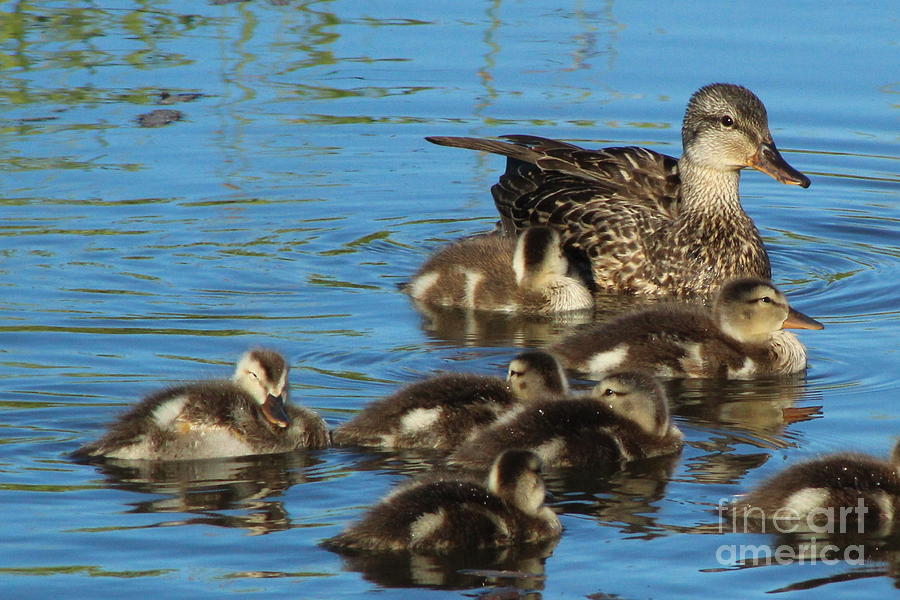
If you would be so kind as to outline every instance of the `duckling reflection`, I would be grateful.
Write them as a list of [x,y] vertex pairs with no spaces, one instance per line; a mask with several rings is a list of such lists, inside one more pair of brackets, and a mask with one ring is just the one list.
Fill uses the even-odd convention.
[[548,488],[554,500],[554,507],[569,515],[576,514],[589,516],[601,523],[612,526],[632,538],[651,539],[668,534],[669,527],[659,519],[660,503],[665,497],[667,487],[673,476],[680,459],[677,453],[625,464],[620,468],[598,475],[598,469],[576,469],[548,470],[546,478]]
[[289,529],[290,525],[288,512],[281,501],[273,500],[292,486],[316,480],[306,475],[311,469],[322,462],[318,457],[299,453],[282,454],[195,461],[138,461],[109,459],[95,465],[111,488],[149,495],[149,499],[131,503],[131,513],[193,513],[198,516],[158,523],[153,526],[198,524],[245,529],[252,534],[261,534]]
[[823,329],[820,323],[790,308],[784,295],[768,281],[754,277],[728,281],[719,291],[711,312],[703,307],[687,304],[662,305],[629,314],[585,328],[551,347],[566,367],[596,377],[615,369],[642,369],[666,377],[714,377],[744,379],[801,372],[806,368],[806,350],[798,339],[783,328]]
[[323,541],[322,545],[331,550],[348,553],[413,551],[439,554],[464,549],[487,548],[533,543],[557,538],[561,532],[559,518],[544,504],[545,488],[541,474],[541,459],[533,453],[521,450],[506,450],[495,459],[484,484],[468,477],[437,473],[401,484],[370,509],[363,518],[338,535]]
[[432,339],[462,347],[473,346],[505,346],[538,347],[562,338],[573,326],[591,323],[594,313],[589,310],[568,312],[551,315],[519,315],[436,306],[414,301],[413,305],[422,318],[421,326],[426,335]]
[[329,436],[324,421],[311,410],[286,403],[288,366],[281,355],[271,350],[255,349],[244,354],[238,363],[232,381],[208,381],[175,386],[150,395],[119,418],[100,440],[83,445],[71,455],[78,459],[97,457],[138,460],[187,460],[285,452],[301,448],[323,448],[329,445]]
[[679,452],[682,446],[682,433],[669,419],[668,402],[663,389],[653,377],[642,373],[627,372],[608,375],[595,387],[591,397],[569,398],[533,403],[508,414],[460,446],[448,459],[450,463],[470,468],[485,468],[496,454],[504,448],[525,448],[538,453],[549,467],[595,467]]
[[373,552],[342,555],[344,569],[361,573],[366,580],[383,587],[426,587],[444,589],[480,589],[500,585],[527,592],[543,589],[546,559],[550,557],[559,539],[551,539],[543,542],[524,545],[481,549],[467,549],[440,555],[412,552],[387,553]]
[[411,447],[428,447],[438,449],[452,449],[495,420],[502,414],[522,404],[566,395],[568,388],[566,377],[555,357],[543,351],[530,351],[519,354],[510,362],[507,379],[462,373],[447,373],[431,377],[406,386],[390,396],[371,403],[353,418],[333,431],[332,435],[335,445],[356,445],[400,448]]
[[515,240],[499,235],[480,235],[462,239],[445,247],[429,258],[404,289],[413,298],[423,303],[487,311],[512,312],[543,314],[590,309],[594,306],[591,292],[580,279],[568,275],[569,265],[560,245],[560,236],[556,231],[547,227],[531,227],[524,230]]

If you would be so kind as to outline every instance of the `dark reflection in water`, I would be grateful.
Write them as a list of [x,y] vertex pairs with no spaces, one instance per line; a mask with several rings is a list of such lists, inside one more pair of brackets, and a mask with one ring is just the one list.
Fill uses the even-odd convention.
[[543,590],[544,572],[544,563],[554,550],[558,540],[553,540],[545,543],[474,551],[470,550],[438,555],[406,552],[356,554],[342,556],[344,569],[359,572],[367,580],[385,587],[430,587],[448,589],[491,587],[510,587],[518,593]]
[[[775,536],[768,542],[753,540],[745,544],[723,544],[718,551],[720,560],[733,562],[731,567],[701,569],[702,573],[739,570],[751,568],[823,564],[830,566],[846,566],[840,571],[830,575],[799,580],[767,591],[770,593],[780,593],[818,588],[829,584],[842,583],[866,578],[886,576],[893,580],[893,587],[900,588],[900,532],[896,531],[887,537],[877,537],[848,534],[782,534]],[[726,529],[734,525],[725,520]],[[744,522],[740,521],[742,531]]]
[[[296,452],[292,453],[225,459],[215,459],[192,461],[136,461],[109,459],[93,462],[110,488],[163,496],[131,504],[133,513],[196,513],[198,517],[158,523],[154,526],[201,524],[223,527],[246,529],[255,535],[290,529],[289,514],[281,501],[270,498],[276,498],[293,485],[322,479],[307,472],[323,461],[314,455]],[[234,510],[246,511],[240,515],[221,513]]]
[[545,478],[548,490],[553,496],[552,506],[563,510],[567,514],[579,514],[589,516],[600,522],[617,528],[631,537],[648,540],[665,534],[668,528],[658,521],[659,508],[655,505],[664,498],[666,489],[679,460],[677,454],[629,463],[619,470],[614,464],[604,470],[589,470],[567,469],[548,472]]

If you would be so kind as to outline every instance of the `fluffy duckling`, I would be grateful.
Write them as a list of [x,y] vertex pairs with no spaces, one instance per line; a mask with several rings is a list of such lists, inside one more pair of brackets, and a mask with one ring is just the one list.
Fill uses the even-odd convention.
[[783,328],[822,329],[822,324],[790,308],[784,295],[770,281],[754,278],[731,280],[722,287],[710,311],[704,307],[689,305],[663,305],[627,314],[606,322],[595,324],[569,336],[551,348],[567,368],[596,377],[614,369],[637,369],[668,377],[712,377],[742,379],[802,372],[806,367],[806,350],[798,339]]
[[440,250],[428,260],[404,288],[413,299],[429,304],[481,310],[546,314],[593,308],[593,296],[581,280],[567,275],[569,265],[560,245],[560,237],[556,231],[547,227],[532,227],[523,230],[516,240],[496,235],[482,235],[463,239]]
[[561,366],[554,356],[542,351],[530,351],[519,354],[510,362],[506,381],[499,378],[470,374],[450,373],[438,375],[409,385],[390,396],[372,403],[356,416],[332,432],[335,445],[356,445],[401,448],[430,448],[448,450],[453,449],[476,432],[494,421],[502,414],[522,403],[563,396],[568,392],[568,383]]
[[887,534],[900,520],[900,442],[894,447],[890,461],[854,453],[840,453],[796,464],[777,474],[746,495],[738,498],[724,510],[738,524],[737,518],[777,523],[778,532],[806,532],[836,534]]
[[541,457],[548,467],[592,467],[680,452],[683,435],[670,421],[667,400],[664,390],[653,377],[641,373],[629,372],[609,375],[596,386],[590,397],[562,399],[531,404],[505,416],[462,445],[448,458],[449,462],[471,468],[486,468],[499,450],[512,447],[531,450]]
[[561,534],[561,525],[557,516],[544,504],[545,492],[540,458],[531,452],[513,449],[505,451],[494,460],[485,484],[474,480],[448,475],[419,478],[400,485],[377,504],[358,522],[336,536],[323,541],[324,546],[332,550],[348,552],[405,551],[436,553],[532,543],[555,538]]
[[770,262],[755,225],[742,208],[739,193],[740,170],[747,167],[764,172],[782,183],[809,187],[809,179],[786,163],[776,148],[769,129],[765,106],[751,91],[738,85],[718,83],[702,87],[689,99],[682,126],[683,154],[679,160],[645,148],[625,147],[589,150],[564,142],[527,135],[501,136],[505,141],[460,137],[427,137],[431,143],[494,153],[508,157],[505,172],[491,189],[505,235],[513,237],[525,227],[547,223],[559,231],[567,251],[590,265],[595,287],[601,291],[659,295],[706,296],[713,293],[721,280],[737,277],[771,277]]
[[232,381],[205,381],[174,386],[150,395],[118,419],[102,438],[79,448],[73,455],[80,458],[101,456],[120,459],[181,460],[286,452],[299,448],[323,448],[329,445],[329,435],[324,421],[312,411],[286,403],[288,366],[281,355],[271,350],[253,349],[244,354],[238,363]]

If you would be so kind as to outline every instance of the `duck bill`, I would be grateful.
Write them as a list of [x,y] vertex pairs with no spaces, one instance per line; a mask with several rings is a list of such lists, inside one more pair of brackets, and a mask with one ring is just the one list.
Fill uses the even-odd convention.
[[807,316],[799,312],[790,307],[788,316],[781,327],[787,329],[802,329],[819,330],[824,329],[824,325],[812,318]]
[[789,165],[783,158],[773,143],[761,143],[757,152],[752,156],[748,162],[748,166],[764,173],[772,177],[783,184],[796,185],[806,188],[810,186],[810,179]]
[[262,406],[262,413],[269,422],[277,427],[286,428],[291,424],[291,420],[286,410],[282,396],[268,395]]

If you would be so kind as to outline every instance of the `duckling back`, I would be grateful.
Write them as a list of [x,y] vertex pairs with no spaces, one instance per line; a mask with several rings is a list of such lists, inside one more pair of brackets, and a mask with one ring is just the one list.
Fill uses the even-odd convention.
[[840,453],[796,464],[777,474],[746,495],[736,499],[726,511],[736,525],[743,520],[779,522],[779,531],[814,532],[828,534],[868,534],[885,535],[900,521],[900,465],[898,443],[891,462],[856,453]]
[[545,402],[533,403],[505,416],[462,445],[448,459],[451,463],[472,468],[485,468],[497,453],[508,448],[521,448],[529,450],[541,457],[546,465],[556,467],[595,467],[678,452],[682,446],[682,434],[676,427],[671,426],[651,431],[646,430],[644,424],[592,397],[577,397]]
[[452,449],[521,403],[563,396],[569,388],[560,363],[551,355],[542,351],[527,351],[518,355],[511,361],[506,382],[496,377],[458,373],[438,375],[407,385],[394,394],[370,404],[351,420],[335,429],[332,435],[335,444],[406,448]]
[[567,264],[560,248],[558,234],[547,228],[541,227],[525,231],[518,241],[497,235],[485,235],[466,238],[441,249],[424,264],[405,288],[411,297],[423,303],[477,310],[536,313],[544,314],[592,308],[593,304],[591,293],[581,281],[566,274]]
[[[360,520],[338,535],[323,541],[325,548],[341,552],[400,551],[408,550],[430,553],[441,553],[455,550],[497,547],[541,541],[557,537],[561,531],[559,520],[543,503],[543,482],[540,477],[539,464],[531,461],[518,450],[497,456],[487,485],[468,477],[444,473],[426,475],[400,485],[377,504]],[[516,491],[530,487],[524,498],[517,497]],[[535,497],[540,497],[537,506],[533,506]]]
[[450,373],[429,378],[406,386],[394,394],[370,404],[351,420],[335,429],[332,434],[335,445],[357,445],[402,448],[424,448],[449,449],[457,446],[474,432],[492,422],[502,413],[519,402],[501,378],[470,374]]

